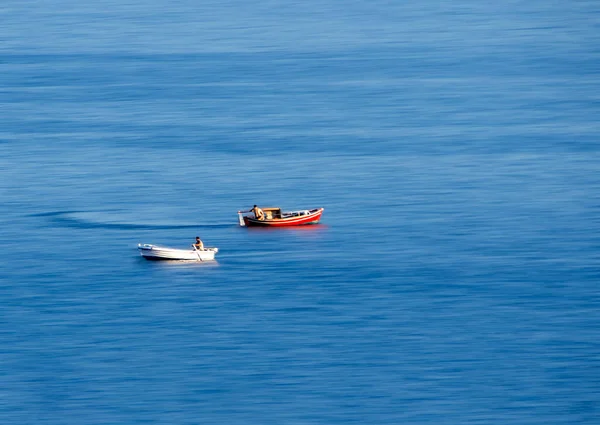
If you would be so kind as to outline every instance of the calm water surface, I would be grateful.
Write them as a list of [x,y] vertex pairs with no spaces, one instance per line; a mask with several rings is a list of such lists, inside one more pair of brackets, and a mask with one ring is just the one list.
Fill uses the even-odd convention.
[[[560,3],[511,1],[497,6],[474,1],[401,3],[336,1],[249,5],[245,2],[83,1],[28,2],[9,0],[0,7],[0,116],[0,297],[0,423],[5,424],[504,424],[597,424],[600,417],[600,162],[599,138],[600,6],[591,0]],[[321,225],[304,228],[269,230],[239,228],[236,213],[255,204],[295,209],[326,207]],[[220,251],[214,264],[150,263],[137,254],[137,242],[187,247],[197,235]]]

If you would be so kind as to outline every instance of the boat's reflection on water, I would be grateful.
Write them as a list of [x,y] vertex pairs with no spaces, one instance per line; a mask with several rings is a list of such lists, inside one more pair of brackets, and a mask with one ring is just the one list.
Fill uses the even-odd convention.
[[218,267],[221,265],[215,260],[204,261],[184,260],[156,260],[148,261],[142,258],[140,258],[151,265],[165,267],[189,268],[206,267],[211,268]]
[[248,230],[246,231],[257,232],[308,232],[306,233],[324,231],[329,227],[324,224],[311,224],[313,225],[291,226],[280,227],[270,226],[266,226],[262,227],[258,226],[254,227],[243,227]]

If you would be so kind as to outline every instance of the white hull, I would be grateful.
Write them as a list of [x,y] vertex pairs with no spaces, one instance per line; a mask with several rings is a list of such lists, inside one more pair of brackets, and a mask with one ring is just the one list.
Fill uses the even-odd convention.
[[138,244],[138,249],[143,257],[150,260],[172,260],[195,261],[209,261],[214,260],[215,255],[218,251],[218,248],[206,248],[202,251],[191,249],[179,249],[149,244]]

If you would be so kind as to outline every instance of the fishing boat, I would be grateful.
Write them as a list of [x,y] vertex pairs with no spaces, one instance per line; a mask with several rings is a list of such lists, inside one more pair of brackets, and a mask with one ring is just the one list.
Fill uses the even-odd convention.
[[321,218],[324,208],[319,208],[307,210],[303,210],[284,212],[279,208],[261,208],[264,214],[264,219],[258,219],[249,211],[238,211],[238,217],[240,226],[257,227],[284,227],[317,224]]
[[149,260],[163,260],[204,261],[210,261],[215,259],[215,255],[218,251],[218,248],[205,248],[204,250],[200,250],[193,247],[192,249],[179,249],[150,244],[138,244],[138,249],[142,257],[143,257]]

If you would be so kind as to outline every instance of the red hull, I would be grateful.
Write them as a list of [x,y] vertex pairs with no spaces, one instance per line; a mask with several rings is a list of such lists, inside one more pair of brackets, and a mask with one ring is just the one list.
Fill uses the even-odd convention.
[[282,218],[276,218],[260,220],[245,216],[243,218],[245,225],[249,227],[285,227],[305,225],[316,224],[318,223],[325,208],[317,208],[309,211],[309,214],[295,216]]

